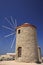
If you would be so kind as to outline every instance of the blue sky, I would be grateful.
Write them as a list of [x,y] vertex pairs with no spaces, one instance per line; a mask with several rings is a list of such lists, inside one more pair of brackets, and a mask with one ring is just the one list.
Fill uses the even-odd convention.
[[18,26],[26,22],[31,23],[29,24],[33,24],[37,27],[37,31],[38,43],[41,48],[42,53],[43,55],[43,0],[0,0],[0,54],[4,54],[8,52],[15,52],[15,42],[12,49],[10,48],[14,35],[7,38],[1,39],[2,38],[6,35],[12,33],[12,31],[4,29],[3,27],[2,29],[2,25],[5,25],[10,27],[10,25],[5,19],[5,17],[8,17],[9,20],[11,15],[12,16],[14,20],[15,18],[17,20],[17,24]]

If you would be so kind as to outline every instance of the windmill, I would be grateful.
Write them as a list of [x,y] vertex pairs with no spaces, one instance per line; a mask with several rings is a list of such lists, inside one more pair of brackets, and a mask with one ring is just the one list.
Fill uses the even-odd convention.
[[15,18],[15,22],[12,17],[13,16],[10,17],[11,21],[6,17],[5,18],[5,19],[9,24],[11,27],[6,26],[2,25],[2,28],[7,29],[13,31],[13,33],[9,34],[4,36],[4,38],[6,38],[12,35],[14,35],[14,39],[13,37],[12,43],[10,47],[12,49],[13,46],[15,42],[16,38],[16,32],[17,22]]

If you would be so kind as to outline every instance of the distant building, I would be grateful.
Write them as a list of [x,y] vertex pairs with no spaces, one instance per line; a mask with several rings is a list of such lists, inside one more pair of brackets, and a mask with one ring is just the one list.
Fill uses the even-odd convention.
[[16,55],[16,53],[5,53],[8,55]]
[[15,60],[15,53],[8,53],[4,55],[0,55],[0,61],[1,61],[4,60],[2,61],[7,60]]

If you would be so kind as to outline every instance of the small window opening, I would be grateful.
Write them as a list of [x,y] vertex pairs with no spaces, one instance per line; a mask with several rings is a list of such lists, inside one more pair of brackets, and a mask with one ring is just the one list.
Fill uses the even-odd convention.
[[22,57],[21,56],[22,47],[18,47],[18,57]]
[[18,30],[18,34],[20,34],[20,30]]

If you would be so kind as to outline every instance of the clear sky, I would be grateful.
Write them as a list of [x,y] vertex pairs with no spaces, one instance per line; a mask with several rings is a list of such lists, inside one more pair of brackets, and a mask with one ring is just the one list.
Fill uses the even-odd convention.
[[1,39],[2,38],[6,35],[12,33],[12,31],[2,28],[2,25],[5,25],[10,27],[10,24],[3,18],[8,17],[9,20],[11,15],[12,16],[14,20],[15,18],[17,20],[17,24],[18,26],[26,22],[33,24],[37,27],[37,31],[38,43],[41,48],[42,53],[43,55],[43,0],[0,0],[0,54],[4,54],[8,52],[15,52],[15,42],[12,49],[10,48],[12,43],[12,41],[14,37],[14,35],[7,38]]

